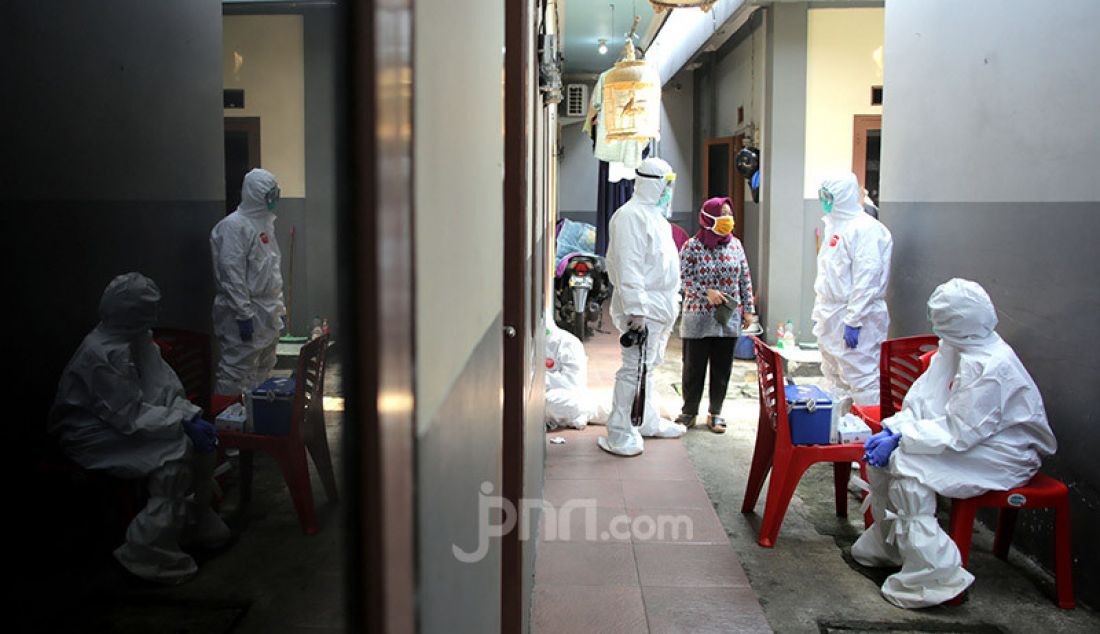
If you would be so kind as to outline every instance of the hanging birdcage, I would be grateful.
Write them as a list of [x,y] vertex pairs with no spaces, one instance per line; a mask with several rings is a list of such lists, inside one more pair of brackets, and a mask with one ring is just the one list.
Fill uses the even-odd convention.
[[717,3],[717,0],[649,0],[652,7],[656,13],[661,13],[667,10],[678,8],[697,8],[701,9],[705,12],[709,12],[713,5]]
[[642,141],[658,137],[660,125],[661,84],[658,72],[645,61],[636,59],[632,42],[628,40],[625,48],[626,52],[624,59],[616,63],[613,69],[606,74],[603,85],[603,99],[604,121],[607,139],[617,141],[635,140]]

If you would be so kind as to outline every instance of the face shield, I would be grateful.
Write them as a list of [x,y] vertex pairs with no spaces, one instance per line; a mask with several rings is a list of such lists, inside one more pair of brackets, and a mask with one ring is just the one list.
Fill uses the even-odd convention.
[[662,177],[663,183],[663,188],[658,200],[657,205],[666,219],[671,216],[671,203],[673,195],[676,178],[675,172],[670,172]]
[[277,185],[268,190],[265,196],[265,203],[268,210],[272,211],[276,208],[281,196],[281,190]]
[[834,203],[834,194],[825,187],[821,187],[819,190],[819,199],[823,210],[826,215],[832,212]]

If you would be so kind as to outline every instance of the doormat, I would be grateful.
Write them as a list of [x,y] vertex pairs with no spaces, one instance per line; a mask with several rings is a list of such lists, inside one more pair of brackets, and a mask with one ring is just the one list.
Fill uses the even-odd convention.
[[995,625],[980,623],[956,623],[932,621],[888,622],[856,621],[818,621],[820,634],[874,634],[884,632],[890,632],[894,634],[912,634],[929,633],[952,634],[1006,634],[1002,629]]

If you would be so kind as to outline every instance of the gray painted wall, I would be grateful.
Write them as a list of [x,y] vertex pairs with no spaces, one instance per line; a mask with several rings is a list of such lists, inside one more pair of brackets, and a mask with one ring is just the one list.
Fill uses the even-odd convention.
[[[1100,553],[1094,538],[1100,531],[1100,468],[1095,458],[1099,446],[1092,396],[1100,379],[1100,347],[1090,328],[1100,310],[1100,261],[1095,256],[1095,237],[1100,231],[1100,180],[1095,177],[1100,160],[1100,82],[1096,71],[1100,45],[1093,28],[1100,20],[1100,4],[1086,0],[1045,3],[1040,10],[1028,2],[983,0],[966,3],[935,1],[886,3],[886,83],[889,87],[884,122],[882,219],[893,233],[895,244],[889,301],[893,336],[927,332],[925,301],[935,286],[955,275],[976,280],[988,290],[998,310],[1000,333],[1014,348],[1039,385],[1060,447],[1056,456],[1047,460],[1043,470],[1070,485],[1077,595],[1095,605],[1100,601]],[[1014,543],[1051,564],[1052,528],[1049,514],[1024,512]],[[1055,98],[1070,88],[1073,98]]]
[[579,122],[560,126],[560,148],[558,201],[559,213],[564,214],[575,212],[595,214],[597,199],[598,162],[593,155],[593,147],[590,138],[583,133],[583,124]]
[[207,234],[224,212],[221,52],[221,3],[215,0],[120,1],[110,5],[63,0],[47,3],[19,0],[0,6],[0,75],[5,78],[6,94],[20,96],[2,100],[2,119],[9,123],[0,132],[0,208],[9,261],[16,269],[7,301],[20,309],[11,315],[37,336],[12,338],[5,349],[13,358],[32,359],[8,388],[24,397],[27,423],[18,427],[30,436],[41,433],[60,372],[80,340],[97,321],[98,297],[115,274],[137,269],[155,279],[164,294],[160,323],[208,331],[213,290]]
[[[762,316],[768,324],[808,314],[807,299],[804,290],[807,259],[814,257],[812,252],[805,249],[808,234],[812,241],[812,229],[807,229],[802,193],[804,173],[805,133],[807,10],[805,2],[772,5],[765,19],[767,64],[763,145],[764,174],[762,179],[761,198],[765,212],[761,224],[762,242],[768,246],[755,275],[760,287]],[[796,326],[797,331],[807,331],[805,317]]]
[[338,163],[337,125],[340,120],[339,97],[341,90],[338,79],[343,68],[340,53],[343,49],[342,29],[338,28],[336,9],[304,11],[303,24],[305,63],[305,168],[306,185],[304,253],[301,260],[309,277],[302,277],[304,292],[297,293],[303,304],[295,307],[292,328],[295,334],[308,332],[313,315],[328,317],[334,336],[338,336],[336,277],[336,219]]

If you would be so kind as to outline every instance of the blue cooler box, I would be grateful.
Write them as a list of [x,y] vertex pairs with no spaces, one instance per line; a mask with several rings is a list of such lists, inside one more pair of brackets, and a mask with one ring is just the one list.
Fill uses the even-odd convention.
[[252,391],[252,406],[254,433],[266,435],[286,435],[290,432],[291,422],[291,411],[296,384],[294,377],[287,378],[269,378]]
[[832,402],[830,396],[819,387],[811,385],[786,385],[785,390],[792,445],[823,445],[830,444]]

